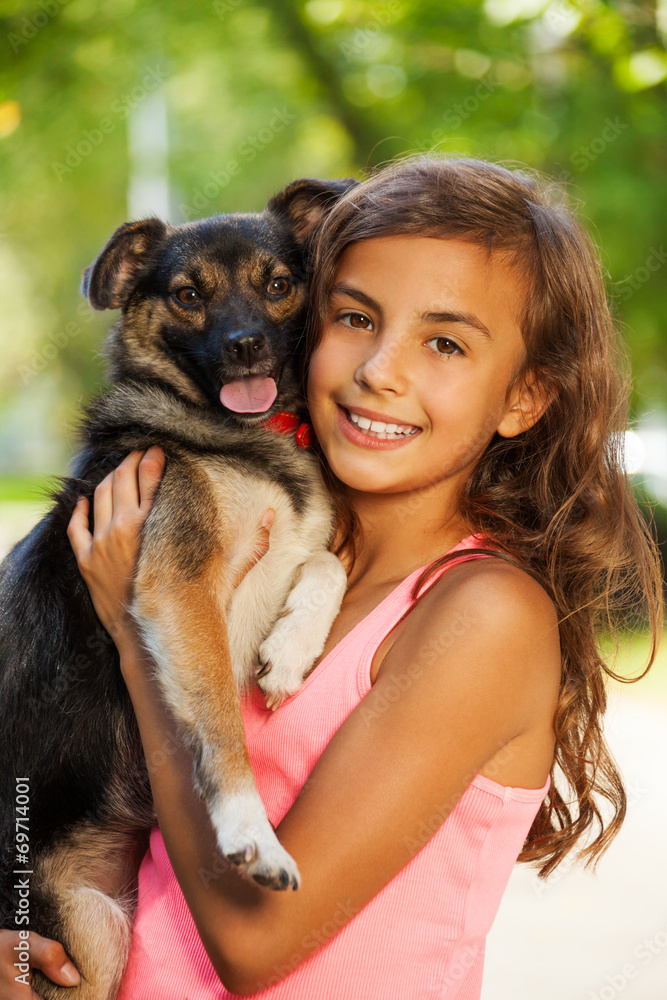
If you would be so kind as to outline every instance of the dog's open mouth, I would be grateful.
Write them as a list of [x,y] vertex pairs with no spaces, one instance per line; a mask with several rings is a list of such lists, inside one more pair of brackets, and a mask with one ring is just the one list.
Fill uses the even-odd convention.
[[223,406],[232,411],[240,413],[258,413],[267,411],[275,400],[277,395],[277,384],[279,373],[278,369],[268,374],[247,375],[224,384],[220,392],[220,401]]

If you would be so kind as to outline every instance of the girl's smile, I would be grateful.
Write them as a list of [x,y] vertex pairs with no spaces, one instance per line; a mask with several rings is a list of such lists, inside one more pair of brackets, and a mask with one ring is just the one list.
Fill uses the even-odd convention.
[[411,438],[420,433],[421,429],[413,425],[398,423],[389,416],[362,408],[349,409],[339,405],[339,426],[344,436],[354,443],[364,447],[377,450],[382,449],[394,449],[404,446]]
[[340,258],[330,299],[330,308],[309,367],[309,409],[317,437],[335,474],[352,489],[377,493],[398,493],[446,481],[455,484],[464,480],[495,432],[511,437],[529,426],[521,420],[526,401],[518,387],[510,388],[525,353],[518,319],[525,295],[511,267],[481,248],[457,239],[394,236],[377,238],[351,245]]

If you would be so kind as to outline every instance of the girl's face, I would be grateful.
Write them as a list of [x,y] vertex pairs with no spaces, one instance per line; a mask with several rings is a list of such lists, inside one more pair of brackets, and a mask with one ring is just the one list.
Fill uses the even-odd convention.
[[334,474],[352,489],[377,493],[399,493],[446,481],[453,485],[465,479],[496,430],[507,437],[523,431],[519,389],[507,393],[526,352],[518,322],[526,293],[511,268],[483,249],[457,239],[393,236],[375,238],[349,246],[340,261],[320,342],[309,364],[308,403],[314,429]]

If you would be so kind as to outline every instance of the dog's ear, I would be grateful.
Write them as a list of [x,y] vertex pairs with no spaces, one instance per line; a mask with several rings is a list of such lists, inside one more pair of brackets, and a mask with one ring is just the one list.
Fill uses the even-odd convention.
[[128,223],[118,228],[92,264],[83,272],[81,292],[96,310],[121,308],[125,305],[140,273],[152,251],[165,234],[167,226],[156,217]]
[[267,211],[286,217],[299,240],[305,240],[321,221],[335,203],[350,189],[357,186],[358,182],[351,178],[336,180],[301,179],[293,182],[268,202]]

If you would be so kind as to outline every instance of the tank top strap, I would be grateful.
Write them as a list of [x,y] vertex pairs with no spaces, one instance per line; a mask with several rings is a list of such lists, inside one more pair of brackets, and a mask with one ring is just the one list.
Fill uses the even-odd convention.
[[353,656],[357,661],[357,687],[362,697],[371,689],[370,668],[375,652],[390,633],[409,613],[413,607],[451,567],[465,561],[485,557],[480,553],[467,554],[468,549],[490,548],[490,538],[481,534],[472,534],[463,540],[442,555],[449,555],[460,551],[460,556],[450,560],[435,570],[431,577],[423,584],[417,597],[413,598],[413,589],[420,576],[431,563],[421,566],[410,574],[376,606],[373,610],[348,637],[346,656]]

